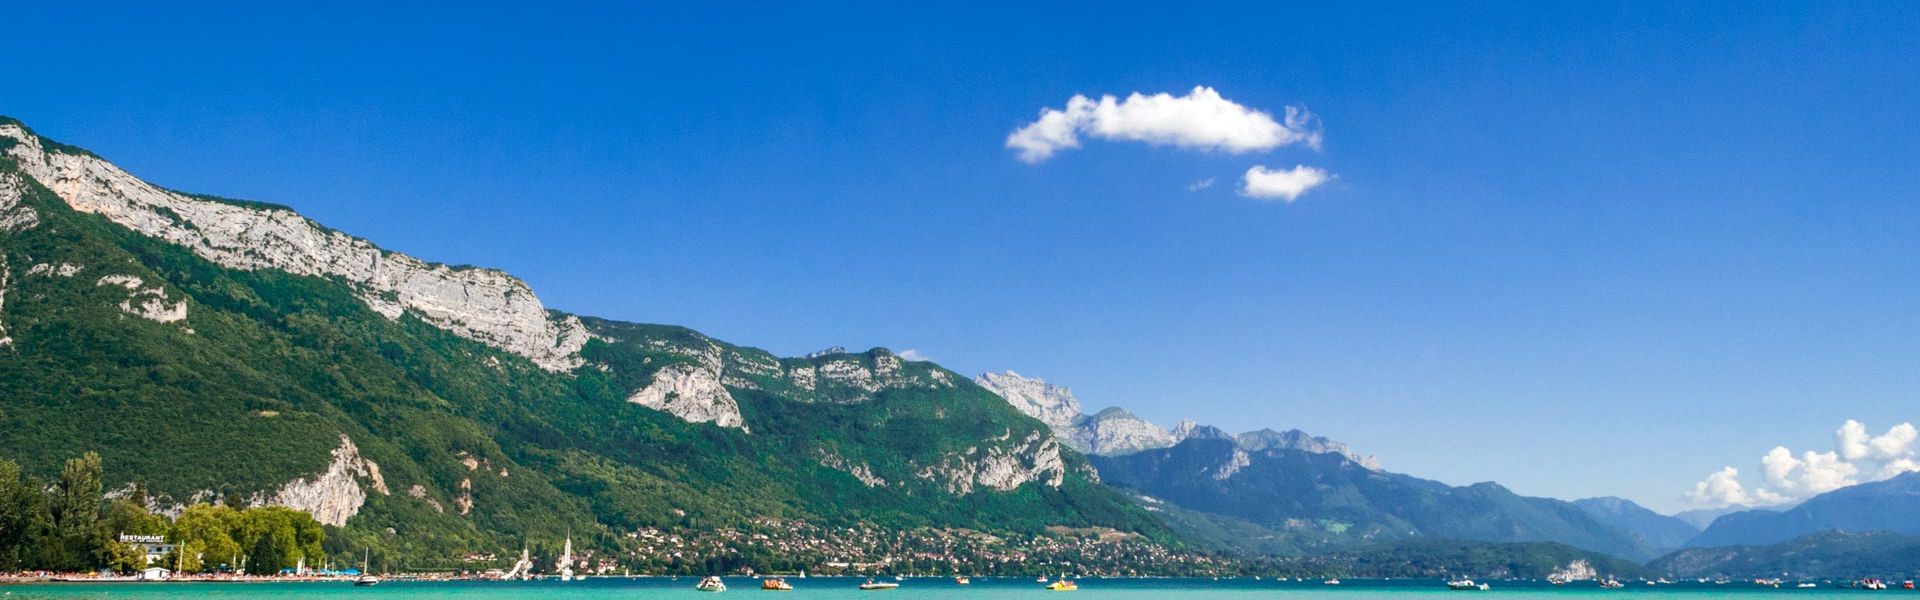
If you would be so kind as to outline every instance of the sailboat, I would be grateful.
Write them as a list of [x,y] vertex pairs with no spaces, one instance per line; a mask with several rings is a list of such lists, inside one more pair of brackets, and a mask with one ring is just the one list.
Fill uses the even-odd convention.
[[563,553],[559,559],[559,563],[556,568],[562,582],[571,581],[576,579],[572,570],[572,565],[574,562],[571,543],[570,531],[569,530],[563,549]]
[[361,576],[354,581],[354,586],[370,586],[377,585],[382,580],[370,573],[370,549],[363,548],[363,565],[361,571]]
[[510,580],[517,579],[526,580],[531,578],[531,571],[533,564],[530,558],[530,551],[524,544],[521,557],[514,563],[513,567],[502,576],[502,580]]

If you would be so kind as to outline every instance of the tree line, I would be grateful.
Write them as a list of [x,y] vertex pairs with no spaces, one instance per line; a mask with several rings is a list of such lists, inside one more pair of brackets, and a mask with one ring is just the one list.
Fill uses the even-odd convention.
[[244,508],[204,504],[189,505],[175,519],[148,511],[145,493],[136,487],[130,493],[111,498],[104,494],[100,456],[93,452],[66,461],[58,477],[46,481],[24,471],[17,463],[0,458],[0,572],[29,571],[84,572],[102,570],[129,572],[148,567],[147,555],[139,545],[120,541],[122,535],[163,536],[175,549],[153,565],[185,571],[274,574],[299,565],[316,566],[324,563],[325,529],[306,512],[279,506]]

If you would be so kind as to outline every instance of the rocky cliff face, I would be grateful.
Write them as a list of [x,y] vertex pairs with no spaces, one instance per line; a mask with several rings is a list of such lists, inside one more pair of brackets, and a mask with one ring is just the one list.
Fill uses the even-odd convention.
[[1239,447],[1247,451],[1254,452],[1277,448],[1298,450],[1323,454],[1336,454],[1344,456],[1358,464],[1372,470],[1381,470],[1381,465],[1375,456],[1356,453],[1346,444],[1323,437],[1313,436],[1297,429],[1279,432],[1268,428],[1257,431],[1242,433],[1234,437]]
[[12,338],[8,336],[5,324],[5,297],[10,281],[11,273],[8,262],[4,255],[0,255],[0,348],[12,345]]
[[373,490],[384,495],[389,491],[375,464],[361,457],[357,448],[345,434],[340,437],[341,445],[332,452],[333,460],[322,473],[289,482],[270,497],[257,497],[252,504],[271,504],[285,506],[309,512],[321,524],[343,527],[350,518],[357,514],[368,496],[359,481],[365,478]]
[[986,373],[974,378],[975,383],[1004,398],[1018,410],[1047,424],[1058,432],[1069,430],[1082,415],[1080,404],[1069,388],[1050,384],[1038,378],[1028,378],[1010,370],[1002,373]]
[[1009,491],[1031,482],[1040,482],[1053,488],[1063,485],[1066,471],[1055,437],[1035,431],[1011,448],[1001,445],[969,448],[963,453],[949,456],[939,464],[925,467],[917,475],[923,479],[943,483],[949,494],[964,495],[972,493],[979,487],[999,491]]
[[712,370],[686,363],[681,363],[662,368],[654,374],[652,383],[630,395],[629,401],[674,415],[693,423],[710,423],[727,428],[744,428],[744,423],[738,404],[722,384],[718,374]]
[[1172,446],[1180,440],[1176,435],[1123,409],[1113,407],[1079,420],[1070,436],[1084,452],[1099,455],[1119,455],[1146,450]]
[[[17,124],[0,124],[0,139],[11,140],[5,152],[26,173],[78,211],[97,214],[143,234],[188,248],[198,255],[226,267],[245,270],[276,269],[299,275],[337,277],[349,282],[372,309],[392,320],[408,313],[461,336],[525,357],[547,370],[564,371],[579,365],[578,350],[587,342],[587,334],[577,318],[551,315],[524,282],[499,271],[450,267],[383,250],[368,242],[318,225],[287,209],[222,201],[179,194],[152,185],[95,156],[48,149],[39,138]],[[0,223],[13,228],[32,219],[10,209],[6,191],[0,193]],[[132,303],[136,311],[172,315],[161,301],[157,311],[149,311],[146,302]]]

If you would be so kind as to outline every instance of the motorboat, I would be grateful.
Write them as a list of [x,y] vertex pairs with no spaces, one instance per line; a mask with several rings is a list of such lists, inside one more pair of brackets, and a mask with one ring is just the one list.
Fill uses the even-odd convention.
[[1446,582],[1448,589],[1458,591],[1485,591],[1490,590],[1490,584],[1478,583],[1470,579],[1459,579]]

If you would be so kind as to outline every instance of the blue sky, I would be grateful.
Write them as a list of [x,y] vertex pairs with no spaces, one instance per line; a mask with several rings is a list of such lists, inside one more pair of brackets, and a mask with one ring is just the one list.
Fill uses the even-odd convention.
[[[1914,418],[1920,354],[1920,10],[1908,3],[1710,3],[1414,5],[1179,4],[1171,7],[871,4],[505,5],[464,9],[336,6],[169,5],[163,8],[42,3],[8,8],[0,111],[172,188],[285,203],[325,223],[430,260],[500,267],[528,280],[552,307],[612,318],[688,325],[722,338],[792,355],[831,345],[914,349],[962,372],[1011,369],[1072,386],[1091,409],[1119,404],[1166,423],[1186,416],[1234,429],[1299,427],[1377,453],[1389,468],[1457,483],[1496,479],[1524,493],[1570,497],[1617,493],[1668,510],[1705,474],[1734,465],[1756,486],[1761,455],[1777,444],[1825,452],[1842,420],[1859,419],[1876,432]],[[1184,94],[1198,85],[1277,118],[1294,105],[1318,115],[1324,142],[1237,153],[1095,139],[1031,165],[1005,146],[1009,134],[1075,95]],[[1248,168],[1320,167],[1336,177],[1289,203],[1240,195]]]

